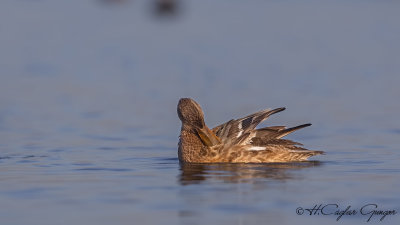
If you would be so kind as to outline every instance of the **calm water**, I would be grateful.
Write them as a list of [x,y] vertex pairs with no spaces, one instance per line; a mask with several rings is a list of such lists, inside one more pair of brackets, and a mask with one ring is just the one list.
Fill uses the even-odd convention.
[[[398,1],[338,1],[334,3],[315,1],[179,1],[174,11],[150,1],[90,1],[4,0],[0,4],[0,222],[5,225],[32,224],[308,224],[366,224],[369,216],[360,214],[359,209],[367,204],[376,204],[380,210],[400,210],[400,119],[400,88],[400,18]],[[289,137],[311,149],[324,150],[327,154],[305,163],[236,165],[213,164],[180,166],[177,157],[177,146],[180,124],[176,114],[176,105],[179,98],[188,96],[196,99],[203,107],[208,125],[212,127],[231,119],[268,107],[287,107],[286,111],[273,116],[264,125],[295,125],[310,122],[314,125]],[[341,211],[350,206],[357,211],[357,215],[341,217],[337,222],[337,215],[296,215],[297,208],[309,209],[320,204],[337,204]],[[379,220],[382,216],[373,216],[368,224],[400,224],[400,213]],[[326,213],[334,212],[334,206],[328,206]]]

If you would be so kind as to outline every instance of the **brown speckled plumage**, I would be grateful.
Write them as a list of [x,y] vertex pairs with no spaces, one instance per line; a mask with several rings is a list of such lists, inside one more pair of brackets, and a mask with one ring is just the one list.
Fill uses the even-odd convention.
[[303,161],[314,155],[323,154],[323,151],[313,151],[300,147],[301,144],[290,140],[280,139],[293,131],[312,125],[306,124],[291,128],[287,128],[283,126],[278,126],[256,129],[256,126],[273,114],[284,110],[286,108],[279,108],[271,110],[264,110],[236,120],[231,120],[214,128],[211,130],[205,125],[203,112],[199,104],[190,98],[183,98],[179,101],[177,110],[179,118],[182,122],[178,152],[180,162],[205,163],[253,163],[280,162]]

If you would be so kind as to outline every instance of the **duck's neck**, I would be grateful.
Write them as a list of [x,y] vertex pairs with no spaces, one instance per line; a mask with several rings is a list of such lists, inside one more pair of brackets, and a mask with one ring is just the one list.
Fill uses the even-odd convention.
[[178,153],[179,160],[182,162],[200,162],[203,157],[204,157],[205,153],[205,147],[198,135],[195,131],[184,124],[183,124],[181,129]]

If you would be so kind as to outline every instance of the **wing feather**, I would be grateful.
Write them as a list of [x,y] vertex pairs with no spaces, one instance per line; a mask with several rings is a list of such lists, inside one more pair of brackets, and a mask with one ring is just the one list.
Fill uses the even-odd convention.
[[271,115],[279,112],[285,110],[285,108],[280,108],[274,109],[272,110],[266,109],[236,120],[231,120],[212,129],[213,132],[225,143],[229,141],[236,144],[239,140],[243,140],[243,136],[248,136],[251,131],[255,129],[258,124],[265,120]]

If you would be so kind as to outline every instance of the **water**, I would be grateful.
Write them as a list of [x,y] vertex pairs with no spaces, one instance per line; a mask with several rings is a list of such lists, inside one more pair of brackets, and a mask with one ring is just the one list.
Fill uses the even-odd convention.
[[[142,1],[19,1],[0,2],[0,224],[302,224],[365,224],[369,215],[344,216],[337,221],[336,215],[296,215],[296,208],[310,209],[319,204],[338,204],[340,211],[349,206],[356,210],[367,204],[377,204],[380,210],[399,210],[400,158],[399,140],[400,128],[399,111],[400,55],[399,3],[395,1],[341,1],[333,3],[314,1],[216,1],[179,1],[177,8],[167,13],[159,13],[154,2]],[[326,155],[314,157],[311,162],[288,164],[225,165],[221,164],[180,166],[177,157],[177,146],[180,124],[176,114],[176,105],[180,97],[193,97],[201,104],[205,112],[207,124],[212,127],[231,119],[268,107],[287,107],[286,111],[275,115],[262,125],[294,125],[311,122],[313,126],[291,135],[291,139],[302,142],[307,148],[326,151]],[[375,215],[369,224],[399,224],[400,218],[398,214],[386,216],[382,221]]]

